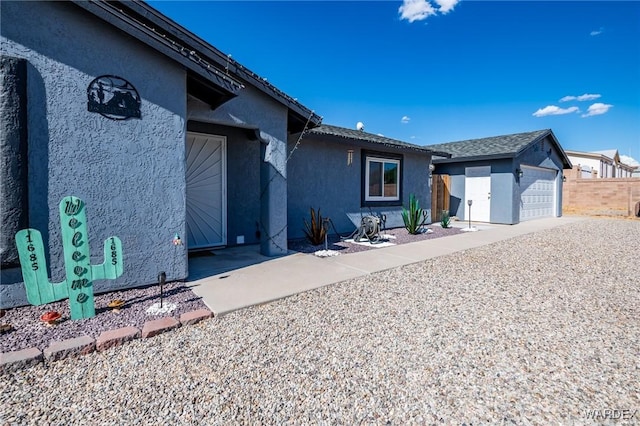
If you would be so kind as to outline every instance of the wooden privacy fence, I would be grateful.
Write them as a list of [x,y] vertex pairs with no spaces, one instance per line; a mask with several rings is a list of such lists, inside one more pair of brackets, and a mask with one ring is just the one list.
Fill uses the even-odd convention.
[[449,210],[450,194],[449,190],[450,186],[450,175],[438,175],[434,174],[432,177],[432,211],[431,209],[432,222],[436,222],[442,220],[442,210]]

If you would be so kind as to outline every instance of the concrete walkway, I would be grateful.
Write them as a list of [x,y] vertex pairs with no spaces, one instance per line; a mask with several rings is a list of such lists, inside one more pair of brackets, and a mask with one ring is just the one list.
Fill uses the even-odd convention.
[[[254,305],[261,304],[313,289],[361,276],[485,245],[534,232],[585,220],[582,216],[565,217],[534,220],[514,225],[471,224],[478,227],[478,232],[467,232],[451,236],[325,258],[308,254],[298,253],[276,258],[259,255],[257,246],[243,246],[220,250],[209,256],[192,258],[189,262],[190,274],[187,284],[217,316]],[[465,227],[467,223],[457,222],[454,226]]]

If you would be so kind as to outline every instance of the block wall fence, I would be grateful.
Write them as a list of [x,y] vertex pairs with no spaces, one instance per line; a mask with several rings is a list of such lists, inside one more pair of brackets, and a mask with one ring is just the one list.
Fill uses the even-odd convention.
[[640,178],[582,178],[580,169],[577,165],[572,170],[565,173],[566,181],[563,185],[563,213],[570,214],[604,215],[623,216],[636,216],[636,206],[640,201]]

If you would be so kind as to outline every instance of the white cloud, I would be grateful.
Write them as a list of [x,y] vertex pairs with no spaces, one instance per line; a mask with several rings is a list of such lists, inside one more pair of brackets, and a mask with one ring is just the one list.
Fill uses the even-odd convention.
[[430,16],[435,15],[437,12],[431,4],[425,0],[404,0],[398,11],[401,15],[401,19],[406,19],[411,23],[415,21],[423,20]]
[[439,11],[444,14],[445,14],[452,10],[460,0],[435,0],[435,1],[440,7],[439,6]]
[[602,34],[604,30],[603,29],[601,26],[598,30],[591,31],[590,34],[592,36],[596,36]]
[[550,105],[540,109],[533,113],[533,116],[540,117],[551,115],[561,115],[573,113],[579,111],[579,108],[574,106],[567,108],[561,108],[554,105]]
[[575,101],[573,100],[582,101],[594,100],[599,98],[602,96],[599,94],[582,94],[584,95],[576,96],[566,96],[560,99],[560,102]]
[[453,10],[460,0],[433,0],[438,7],[437,8],[428,0],[403,0],[403,4],[399,7],[398,11],[401,16],[401,19],[405,19],[412,23],[416,21],[420,21],[439,13],[445,14]]
[[609,109],[613,107],[613,105],[601,103],[595,103],[591,105],[590,105],[587,111],[587,113],[582,115],[582,117],[586,117],[605,114]]
[[640,162],[629,156],[625,155],[620,155],[620,160],[621,162],[631,166],[640,166]]
[[401,123],[405,124],[409,123],[410,119],[411,118],[405,115],[401,119]]

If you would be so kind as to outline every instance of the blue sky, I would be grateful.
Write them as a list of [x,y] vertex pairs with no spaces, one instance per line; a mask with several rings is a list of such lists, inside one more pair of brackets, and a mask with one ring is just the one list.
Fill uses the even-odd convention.
[[613,149],[640,161],[640,1],[590,1],[586,2],[407,0],[403,1],[254,1],[149,1],[151,5],[321,115],[324,123],[353,128],[361,120],[366,131],[422,145],[551,128],[564,148],[585,151]]

